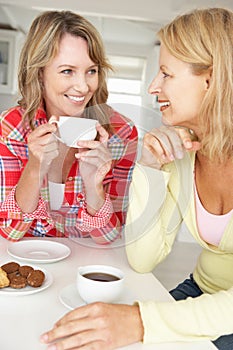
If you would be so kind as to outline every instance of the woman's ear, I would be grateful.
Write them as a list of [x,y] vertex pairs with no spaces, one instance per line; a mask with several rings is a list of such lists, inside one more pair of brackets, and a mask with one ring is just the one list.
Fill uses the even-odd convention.
[[38,77],[39,83],[41,87],[42,89],[44,85],[43,82],[43,71],[41,68],[38,73]]
[[210,69],[209,70],[206,74],[206,78],[205,76],[206,82],[205,80],[206,84],[206,90],[208,90],[210,86],[212,77],[212,68]]

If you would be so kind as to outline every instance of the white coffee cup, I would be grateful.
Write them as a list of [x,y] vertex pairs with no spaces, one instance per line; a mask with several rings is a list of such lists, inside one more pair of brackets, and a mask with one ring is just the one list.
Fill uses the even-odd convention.
[[58,121],[51,121],[57,124],[58,128],[58,133],[54,134],[59,140],[67,145],[67,146],[72,147],[78,148],[81,147],[77,145],[77,142],[81,140],[94,140],[97,134],[96,127],[97,120],[84,118],[65,116],[60,116]]
[[[77,277],[77,289],[81,298],[86,302],[89,303],[97,301],[108,302],[115,302],[119,301],[124,288],[124,273],[119,269],[115,267],[106,265],[86,265],[78,268]],[[106,281],[107,278],[110,281]]]

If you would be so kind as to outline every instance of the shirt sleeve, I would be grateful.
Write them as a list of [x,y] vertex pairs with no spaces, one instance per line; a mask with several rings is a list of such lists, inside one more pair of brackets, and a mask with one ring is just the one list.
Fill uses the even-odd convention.
[[[113,157],[113,166],[111,172],[106,177],[104,181],[104,188],[106,195],[105,202],[98,212],[93,217],[87,213],[85,205],[83,207],[80,214],[80,218],[77,223],[77,227],[81,232],[83,236],[90,235],[97,244],[107,244],[112,242],[118,238],[122,233],[124,228],[128,206],[129,196],[129,188],[132,178],[132,174],[135,164],[137,153],[137,148],[138,134],[136,128],[131,121],[131,124],[126,124],[119,133],[120,137],[110,146]],[[120,149],[121,155],[118,160],[116,158]]]
[[14,187],[4,202],[0,204],[0,231],[3,237],[13,241],[18,240],[23,237],[25,233],[29,231],[31,225],[35,220],[38,221],[44,222],[44,226],[46,227],[45,233],[53,227],[53,220],[49,217],[45,202],[42,198],[39,199],[38,206],[32,213],[23,213],[15,200],[15,193],[16,185]]
[[[1,170],[0,185],[1,190],[0,195],[0,234],[5,238],[14,241],[18,240],[21,238],[34,226],[36,232],[36,225],[38,228],[38,235],[45,235],[53,226],[52,218],[51,220],[46,209],[46,204],[42,198],[39,199],[38,205],[35,211],[31,213],[23,213],[15,200],[15,190],[20,177],[28,158],[27,153],[27,146],[18,130],[16,134],[20,141],[16,140],[0,135],[0,168]],[[4,120],[4,128],[6,124],[10,133],[12,127],[9,121]]]
[[214,340],[223,335],[232,334],[233,330],[233,320],[232,316],[233,312],[233,287],[226,291],[220,291],[213,294],[209,294],[205,293],[195,299],[190,297],[185,300],[166,302],[155,302],[151,301],[145,302],[139,302],[140,311],[144,327],[144,343],[151,343],[173,341],[183,341]]

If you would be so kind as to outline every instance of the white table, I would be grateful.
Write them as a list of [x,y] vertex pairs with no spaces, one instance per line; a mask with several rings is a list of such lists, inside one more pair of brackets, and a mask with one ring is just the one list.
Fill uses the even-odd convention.
[[[108,248],[108,249],[89,247],[82,244],[83,240],[78,244],[68,239],[60,238],[56,241],[66,244],[71,248],[71,255],[65,259],[58,262],[47,264],[35,264],[40,267],[44,268],[52,273],[54,280],[51,286],[43,291],[35,294],[24,296],[0,296],[0,350],[45,350],[47,347],[39,342],[39,336],[52,327],[53,323],[69,310],[59,301],[59,292],[66,286],[75,282],[77,266],[88,264],[109,264],[120,268],[126,273],[126,286],[132,290],[135,297],[141,300],[156,299],[162,301],[169,300],[171,297],[167,291],[155,277],[152,273],[143,274],[139,274],[132,270],[128,264],[124,248]],[[148,345],[144,345],[140,343],[130,345],[123,348],[129,350],[201,350],[216,349],[210,341],[190,343],[168,343]],[[17,261],[22,265],[28,263],[11,257],[7,252],[8,245],[18,243],[11,243],[0,237],[0,265],[6,262],[13,261]]]

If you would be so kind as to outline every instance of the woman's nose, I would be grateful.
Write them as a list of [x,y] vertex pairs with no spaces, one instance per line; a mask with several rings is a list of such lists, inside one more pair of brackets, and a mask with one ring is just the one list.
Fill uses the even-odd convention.
[[152,81],[150,85],[149,86],[148,90],[149,94],[158,94],[162,91],[161,90],[159,82],[159,79],[157,75]]
[[89,88],[87,83],[85,75],[78,74],[80,75],[76,76],[76,79],[74,84],[74,88],[75,90],[84,94],[88,92]]

